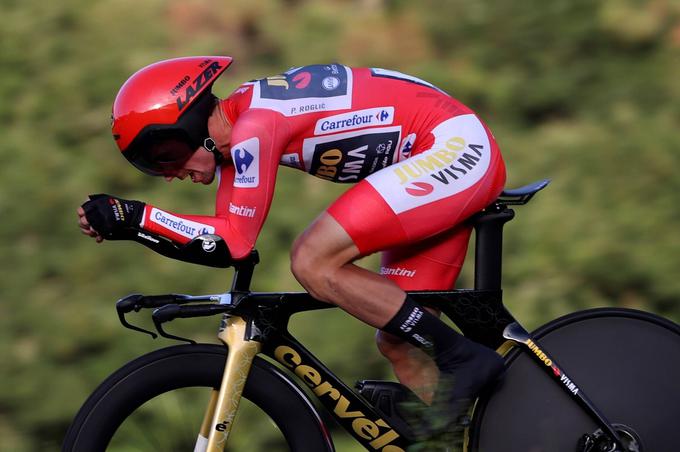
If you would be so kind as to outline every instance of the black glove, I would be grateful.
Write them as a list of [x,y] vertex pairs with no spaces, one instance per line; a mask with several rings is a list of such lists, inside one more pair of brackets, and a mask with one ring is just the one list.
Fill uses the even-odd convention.
[[92,228],[105,238],[111,238],[117,233],[128,227],[139,227],[144,209],[145,203],[139,201],[127,200],[104,194],[89,195],[90,200],[84,203],[81,207],[85,210],[85,215]]

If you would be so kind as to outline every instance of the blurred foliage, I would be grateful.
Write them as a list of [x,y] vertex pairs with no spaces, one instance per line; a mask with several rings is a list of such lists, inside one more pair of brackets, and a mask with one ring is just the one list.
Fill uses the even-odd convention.
[[[112,302],[129,293],[209,293],[227,290],[231,273],[170,261],[128,242],[97,245],[78,234],[74,211],[88,193],[106,192],[139,199],[182,213],[210,213],[214,203],[212,190],[186,183],[169,185],[135,172],[118,154],[108,132],[111,102],[119,86],[134,70],[159,59],[191,54],[228,54],[237,60],[215,88],[223,97],[242,81],[279,72],[291,66],[332,61],[397,69],[427,79],[478,111],[494,131],[508,163],[510,187],[548,176],[554,182],[506,228],[505,295],[511,310],[531,328],[573,310],[597,306],[623,306],[648,310],[679,321],[680,215],[680,136],[677,132],[680,116],[680,4],[677,0],[563,0],[543,1],[385,0],[235,0],[221,4],[207,1],[64,0],[57,2],[2,0],[0,36],[0,219],[0,443],[0,451],[56,450],[69,422],[83,400],[105,376],[131,358],[164,344],[120,328]],[[283,168],[272,212],[258,245],[263,259],[255,278],[256,290],[299,290],[288,268],[288,247],[297,234],[346,187],[333,186]],[[391,371],[372,346],[372,330],[339,311],[310,314],[314,318],[294,321],[295,330],[328,364],[350,382],[358,377],[391,378]],[[215,322],[200,321],[181,327],[201,340],[214,341]],[[472,268],[466,267],[459,285],[470,285]],[[338,450],[355,450],[341,437]]]

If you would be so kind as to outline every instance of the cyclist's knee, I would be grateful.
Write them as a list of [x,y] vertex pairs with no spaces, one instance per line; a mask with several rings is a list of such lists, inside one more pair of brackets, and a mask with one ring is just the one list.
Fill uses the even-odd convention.
[[330,260],[326,259],[323,254],[324,250],[311,246],[306,240],[298,239],[294,244],[291,250],[291,271],[300,284],[313,296],[322,301],[328,301],[327,292],[326,288],[330,286],[330,280],[332,279],[335,268]]
[[352,260],[358,255],[358,251],[349,237],[333,218],[326,214],[322,216],[316,221],[302,234],[295,240],[290,253],[292,273],[305,289],[318,298],[325,299],[323,295],[326,288],[332,284],[336,271],[341,267]]
[[304,241],[299,238],[295,242],[291,250],[290,256],[291,264],[291,271],[295,277],[306,290],[312,292],[311,288],[317,285],[317,281],[321,275],[321,268],[315,267],[316,256],[306,245]]

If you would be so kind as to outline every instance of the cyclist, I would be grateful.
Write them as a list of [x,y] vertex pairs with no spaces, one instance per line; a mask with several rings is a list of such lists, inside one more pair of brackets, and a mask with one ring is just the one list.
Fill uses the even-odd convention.
[[[495,200],[506,181],[504,164],[494,137],[473,111],[428,82],[399,72],[376,68],[352,68],[337,64],[296,67],[281,74],[244,83],[223,101],[212,95],[212,84],[232,62],[232,58],[209,56],[165,60],[143,68],[125,81],[113,104],[112,134],[124,157],[142,172],[169,180],[190,178],[195,183],[209,184],[218,178],[215,216],[181,215],[141,202],[104,195],[94,195],[78,209],[80,230],[100,242],[126,227],[140,228],[184,244],[204,232],[223,236],[235,261],[250,254],[270,208],[278,165],[296,168],[329,181],[356,183],[315,220],[293,244],[290,261],[293,274],[314,297],[336,305],[375,328],[378,348],[391,362],[398,379],[430,404],[434,396],[425,389],[433,375],[455,382],[449,392],[437,391],[433,400],[453,407],[458,415],[483,388],[502,373],[503,361],[495,352],[461,336],[438,318],[406,296],[405,290],[446,290],[454,285],[465,256],[471,230],[463,221]],[[353,263],[359,257],[382,251],[380,274],[359,267]]]

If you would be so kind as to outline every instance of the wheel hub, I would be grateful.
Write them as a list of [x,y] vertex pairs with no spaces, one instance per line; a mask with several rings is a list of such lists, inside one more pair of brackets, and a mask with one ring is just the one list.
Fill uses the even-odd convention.
[[577,451],[582,452],[643,452],[642,444],[640,439],[636,432],[631,428],[622,424],[612,424],[612,426],[617,433],[623,445],[622,449],[616,446],[613,440],[601,429],[589,434],[585,434],[579,441]]

